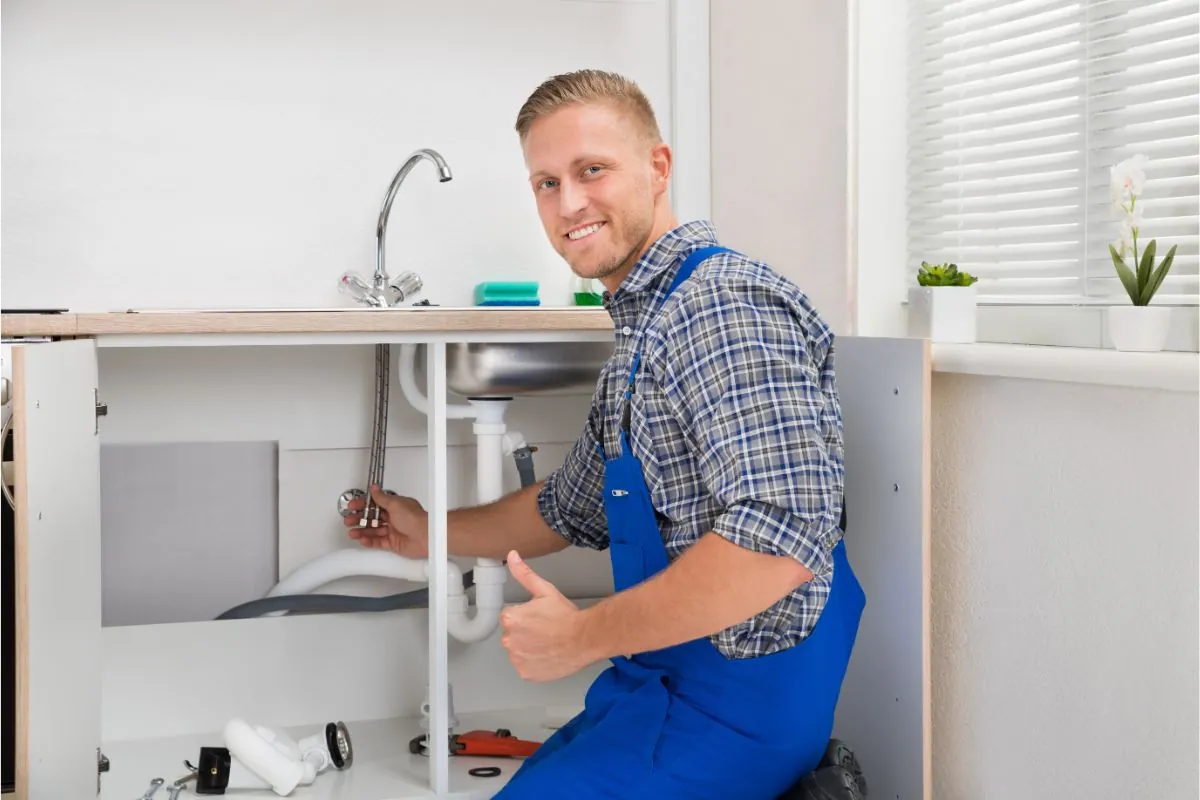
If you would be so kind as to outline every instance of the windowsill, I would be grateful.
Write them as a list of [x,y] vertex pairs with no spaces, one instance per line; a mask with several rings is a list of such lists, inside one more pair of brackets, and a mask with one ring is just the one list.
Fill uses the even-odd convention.
[[1155,389],[1195,393],[1200,391],[1200,355],[1193,352],[1128,353],[1109,349],[985,343],[966,344],[932,343],[933,370],[937,372]]

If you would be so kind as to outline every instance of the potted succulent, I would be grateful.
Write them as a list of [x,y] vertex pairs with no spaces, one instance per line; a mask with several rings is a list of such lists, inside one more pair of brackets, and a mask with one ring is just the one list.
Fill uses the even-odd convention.
[[923,261],[917,275],[918,286],[909,288],[909,336],[940,342],[973,343],[976,339],[976,277],[967,272],[959,270],[956,264],[948,263],[933,265]]
[[[1168,273],[1176,253],[1177,245],[1173,245],[1156,267],[1157,241],[1152,239],[1139,251],[1139,238],[1143,209],[1136,204],[1146,182],[1145,169],[1148,162],[1145,156],[1137,155],[1114,166],[1111,171],[1110,195],[1114,208],[1122,215],[1121,234],[1116,244],[1109,244],[1110,255],[1120,281],[1131,301],[1131,305],[1113,305],[1106,310],[1109,336],[1118,351],[1154,352],[1163,350],[1168,333],[1171,313],[1169,306],[1150,306],[1151,301]],[[1132,258],[1128,265],[1125,260],[1127,255]]]

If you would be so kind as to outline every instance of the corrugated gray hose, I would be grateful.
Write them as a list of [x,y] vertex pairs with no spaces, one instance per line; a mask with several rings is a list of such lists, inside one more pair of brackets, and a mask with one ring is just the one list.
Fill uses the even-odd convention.
[[[428,604],[428,588],[423,588],[401,593],[379,597],[326,594],[312,594],[284,595],[253,600],[230,609],[219,615],[218,620],[251,618],[274,612],[282,611],[313,614],[387,611],[421,606]],[[528,487],[535,482],[533,459],[534,448],[527,446],[513,452],[522,487]],[[464,590],[473,585],[473,571],[463,572]]]

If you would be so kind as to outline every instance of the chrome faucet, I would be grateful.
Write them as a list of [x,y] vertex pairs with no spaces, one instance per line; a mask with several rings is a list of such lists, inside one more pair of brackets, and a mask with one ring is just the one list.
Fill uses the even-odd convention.
[[[423,283],[419,275],[409,270],[390,280],[385,267],[385,240],[392,204],[399,189],[408,175],[420,160],[427,159],[437,166],[440,183],[452,180],[451,171],[442,156],[434,150],[422,148],[412,153],[394,176],[387,191],[377,222],[377,256],[374,274],[370,285],[352,270],[341,275],[339,290],[350,295],[363,304],[377,308],[395,307],[411,299],[421,290]],[[375,344],[375,400],[373,429],[367,480],[367,485],[383,486],[386,451],[388,405],[390,392],[390,344]],[[359,527],[380,527],[382,520],[379,509],[366,489],[354,488],[342,493],[338,500],[338,511],[344,517],[352,514],[351,503],[363,502]]]
[[452,174],[444,158],[433,149],[423,148],[412,153],[394,176],[386,193],[377,223],[377,250],[375,271],[370,285],[351,270],[341,276],[339,288],[364,304],[374,307],[392,307],[397,306],[416,295],[422,287],[423,283],[419,275],[410,271],[402,272],[394,279],[389,278],[385,264],[385,241],[392,204],[399,189],[408,175],[420,160],[427,159],[437,166],[440,183],[452,180]]

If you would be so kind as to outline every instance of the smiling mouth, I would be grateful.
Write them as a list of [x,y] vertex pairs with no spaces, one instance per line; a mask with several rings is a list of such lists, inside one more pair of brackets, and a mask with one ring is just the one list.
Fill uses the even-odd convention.
[[599,231],[606,223],[599,222],[569,231],[566,235],[569,240],[574,241],[579,241]]

